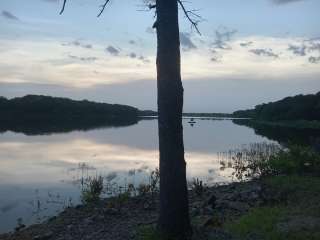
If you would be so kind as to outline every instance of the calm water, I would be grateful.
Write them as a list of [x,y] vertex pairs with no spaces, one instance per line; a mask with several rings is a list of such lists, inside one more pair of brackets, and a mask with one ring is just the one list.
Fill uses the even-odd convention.
[[[102,175],[112,182],[120,184],[131,183],[137,184],[147,180],[147,174],[158,166],[158,157],[157,120],[143,120],[132,126],[113,128],[101,128],[88,131],[75,131],[67,133],[28,136],[21,133],[7,132],[0,134],[0,232],[11,231],[17,224],[17,219],[21,217],[24,224],[29,224],[41,221],[57,213],[66,206],[78,204],[81,188],[81,180],[89,176]],[[220,166],[217,153],[233,149],[242,145],[257,142],[270,142],[267,138],[255,134],[254,130],[247,127],[234,124],[231,120],[197,120],[193,128],[184,118],[184,136],[188,179],[198,177],[210,183],[225,182],[232,181],[231,170],[220,170]]]

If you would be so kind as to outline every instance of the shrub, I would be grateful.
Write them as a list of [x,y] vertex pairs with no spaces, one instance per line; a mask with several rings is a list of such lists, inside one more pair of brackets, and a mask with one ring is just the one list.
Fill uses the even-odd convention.
[[263,144],[252,144],[237,150],[231,150],[225,154],[225,159],[220,163],[224,168],[226,159],[229,161],[232,160],[232,167],[234,170],[233,175],[239,180],[243,180],[271,175],[288,174],[311,174],[320,175],[320,155],[310,147],[307,147],[295,145],[290,145],[286,148],[283,148],[278,145],[262,143]]
[[320,155],[313,150],[309,147],[304,147],[296,145],[292,145],[285,149],[281,150],[278,154],[271,157],[269,162],[270,168],[274,169],[278,174],[306,174],[304,173],[319,174],[320,172]]
[[191,183],[191,190],[197,194],[195,195],[202,196],[206,189],[206,187],[203,183],[203,181],[198,179],[197,177],[195,180],[194,178],[192,182]]
[[100,199],[100,196],[103,190],[103,179],[100,175],[99,177],[90,178],[86,184],[86,187],[82,190],[81,199],[83,203],[88,204],[96,202]]

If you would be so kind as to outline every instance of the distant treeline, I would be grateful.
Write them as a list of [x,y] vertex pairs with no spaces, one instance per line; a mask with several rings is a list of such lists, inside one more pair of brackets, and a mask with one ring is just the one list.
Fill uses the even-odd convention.
[[[210,117],[225,118],[229,118],[233,117],[233,114],[225,113],[183,113],[183,116],[188,117],[204,117],[202,118]],[[159,114],[155,111],[149,110],[145,110],[143,111],[139,111],[139,115],[142,116],[156,116]]]
[[192,117],[202,117],[204,118],[209,117],[226,118],[230,118],[234,116],[232,114],[224,113],[183,113],[183,116]]
[[318,94],[298,95],[291,97],[287,97],[281,100],[264,104],[257,105],[254,109],[242,110],[234,112],[233,115],[235,117],[247,117],[252,118],[256,120],[273,121],[290,121],[294,120],[319,121],[320,119],[320,92],[316,93]]
[[116,104],[98,103],[85,100],[77,101],[65,98],[52,97],[39,95],[27,95],[27,96],[8,99],[0,97],[0,127],[22,124],[24,125],[31,124],[38,124],[42,125],[46,124],[55,125],[63,124],[68,125],[79,125],[83,124],[89,126],[90,124],[97,125],[103,124],[120,125],[129,122],[137,121],[138,113],[138,109],[130,106]]

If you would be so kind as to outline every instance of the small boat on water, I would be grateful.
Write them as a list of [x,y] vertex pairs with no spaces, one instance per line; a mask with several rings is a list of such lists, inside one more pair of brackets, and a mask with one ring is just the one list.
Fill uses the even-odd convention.
[[195,123],[194,118],[192,118],[187,122],[189,123],[193,126],[196,122]]

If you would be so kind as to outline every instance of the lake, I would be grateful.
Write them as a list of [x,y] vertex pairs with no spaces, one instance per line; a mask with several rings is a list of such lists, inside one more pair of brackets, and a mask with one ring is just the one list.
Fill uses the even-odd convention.
[[[158,152],[157,119],[145,119],[133,125],[122,127],[104,127],[83,131],[79,130],[41,135],[27,135],[10,131],[0,132],[0,232],[12,231],[19,221],[27,225],[41,221],[60,212],[63,208],[80,203],[80,194],[83,181],[91,176],[103,175],[107,181],[120,185],[131,183],[137,185],[142,182],[148,181],[148,174],[158,166]],[[219,153],[240,147],[244,144],[263,142],[275,142],[265,137],[256,134],[254,130],[248,127],[235,124],[232,120],[210,119],[195,119],[196,123],[192,126],[188,123],[189,119],[183,119],[184,131],[185,155],[187,163],[187,173],[188,179],[199,178],[211,184],[218,183],[224,183],[232,181],[232,169],[222,169],[219,160]]]

